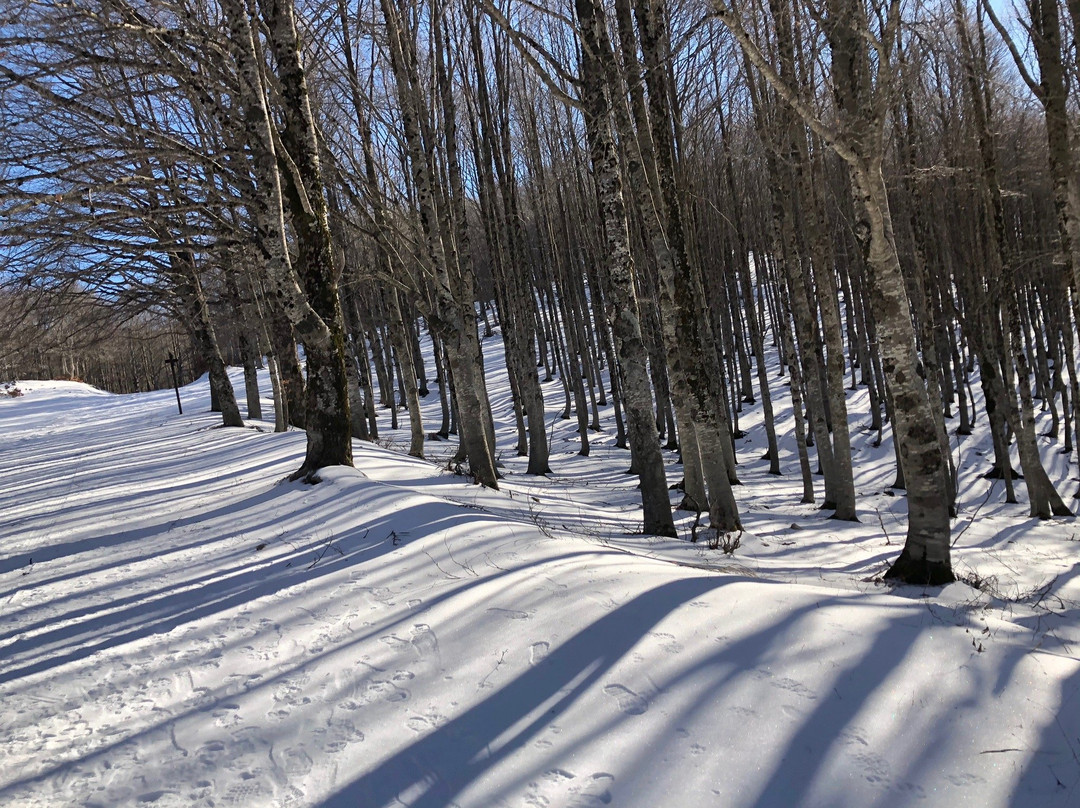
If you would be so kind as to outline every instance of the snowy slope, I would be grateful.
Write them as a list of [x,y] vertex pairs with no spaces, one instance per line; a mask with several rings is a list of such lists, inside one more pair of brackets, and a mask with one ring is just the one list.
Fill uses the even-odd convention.
[[[886,495],[891,451],[855,431],[862,523],[836,524],[797,500],[797,469],[786,437],[785,478],[769,478],[754,460],[765,444],[749,413],[739,492],[749,531],[733,558],[687,543],[688,515],[678,542],[632,535],[641,521],[626,455],[599,434],[590,459],[574,456],[573,422],[553,421],[553,478],[532,481],[512,452],[505,403],[498,411],[507,476],[502,492],[483,491],[432,465],[371,444],[357,444],[357,469],[329,469],[318,486],[282,482],[303,456],[303,434],[216,428],[201,385],[185,389],[185,415],[177,416],[171,392],[113,397],[73,383],[33,382],[0,405],[0,804],[4,806],[602,806],[1080,806],[1080,583],[1076,581],[1077,527],[1068,521],[1040,525],[987,489],[978,434],[961,447],[962,491],[956,568],[992,581],[990,595],[960,584],[936,591],[886,587],[871,580],[898,551],[903,534],[903,498]],[[1047,451],[1055,480],[1069,475],[1067,459]],[[505,401],[497,353],[492,349],[493,390]]]

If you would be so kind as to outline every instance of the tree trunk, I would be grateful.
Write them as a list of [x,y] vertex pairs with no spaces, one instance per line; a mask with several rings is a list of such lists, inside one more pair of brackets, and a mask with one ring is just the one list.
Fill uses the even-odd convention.
[[893,430],[906,486],[909,517],[908,532],[905,547],[886,575],[912,583],[939,585],[953,581],[950,554],[950,527],[948,503],[942,492],[946,490],[946,466],[937,437],[937,428],[924,381],[917,372],[919,364],[909,304],[894,241],[886,187],[878,163],[852,168],[852,180],[862,209],[856,232],[863,234],[863,246],[867,264],[871,307],[877,328],[883,372],[889,384],[893,406]]
[[186,312],[186,324],[208,368],[212,399],[216,399],[224,427],[240,427],[244,425],[218,342],[203,289],[197,274],[193,259],[188,256],[170,255],[170,261],[175,289]]
[[648,534],[675,536],[664,466],[654,419],[645,347],[642,338],[634,287],[634,265],[629,242],[621,173],[611,127],[611,99],[607,91],[600,53],[610,52],[603,10],[595,0],[575,0],[575,9],[583,44],[582,77],[587,135],[608,250],[608,259],[600,267],[610,278],[606,313],[614,336],[625,386],[622,391],[627,418],[630,444],[639,464],[644,518],[643,529]]
[[[259,187],[259,202],[254,205],[258,242],[266,260],[267,278],[286,316],[304,341],[308,372],[306,427],[308,444],[304,463],[291,477],[316,481],[318,469],[328,465],[352,465],[351,430],[345,369],[345,349],[334,259],[314,126],[291,0],[267,0],[264,6],[268,40],[278,71],[278,86],[283,102],[284,127],[279,133],[282,149],[278,148],[263,89],[262,71],[265,66],[245,4],[239,0],[223,0],[222,9],[229,27],[232,49],[239,68],[239,96],[245,118],[254,174]],[[287,196],[300,256],[302,284],[290,260],[283,215]],[[287,167],[284,190],[279,170],[279,160]]]

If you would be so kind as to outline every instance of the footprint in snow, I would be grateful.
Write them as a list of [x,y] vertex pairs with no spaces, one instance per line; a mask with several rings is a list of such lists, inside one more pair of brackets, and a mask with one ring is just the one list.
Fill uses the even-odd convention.
[[294,747],[285,750],[281,753],[274,755],[276,764],[288,779],[301,777],[311,771],[314,762],[302,747]]
[[487,612],[513,620],[526,620],[530,618],[530,614],[524,611],[498,608],[487,608]]
[[232,739],[228,749],[230,755],[234,758],[244,755],[255,754],[258,747],[265,745],[261,735],[261,729],[254,726],[247,726],[234,731],[231,736]]
[[[371,599],[385,605],[393,605],[392,599],[393,595],[390,589],[385,587],[358,587],[355,591],[367,594]],[[356,572],[352,575],[358,575]]]
[[660,646],[663,651],[670,654],[679,654],[684,648],[671,633],[655,632],[650,635],[660,641]]
[[215,767],[220,760],[221,753],[225,751],[226,745],[221,740],[214,740],[203,745],[195,752],[197,760],[205,766],[209,768]]
[[549,643],[545,641],[542,641],[531,644],[530,648],[530,665],[536,665],[546,659],[549,653]]
[[158,790],[141,794],[136,798],[138,803],[143,804],[159,803],[164,805],[168,798],[178,796],[176,792],[167,790]]
[[409,691],[399,687],[394,682],[385,680],[375,680],[368,687],[368,692],[376,698],[389,702],[397,702],[407,700],[410,696]]
[[599,772],[593,774],[580,785],[581,790],[569,804],[567,808],[598,808],[612,804],[612,795],[610,789],[614,782],[614,776],[605,772]]
[[555,582],[550,579],[545,579],[551,584],[551,588],[543,588],[538,590],[550,596],[558,598],[566,597],[570,594],[568,585]]
[[978,775],[966,772],[945,775],[945,779],[957,786],[971,786],[980,783],[985,783],[986,779]]
[[892,780],[889,764],[883,757],[870,752],[851,754],[852,759],[863,769],[863,776],[870,784],[891,784]]
[[529,792],[526,796],[526,805],[539,807],[557,805],[567,808],[600,808],[612,804],[612,797],[610,789],[615,777],[605,772],[599,772],[586,777],[580,777],[567,770],[555,768],[545,771],[542,776],[529,783]]
[[242,721],[238,713],[241,705],[234,703],[227,703],[222,705],[220,709],[214,710],[210,715],[215,719],[214,724],[220,728],[226,728],[238,726]]
[[776,688],[790,692],[809,700],[817,700],[817,694],[812,691],[799,681],[786,677],[775,677],[773,673],[765,669],[757,669],[753,674],[755,678],[761,681],[768,681],[769,684]]
[[245,614],[240,614],[230,620],[227,626],[227,632],[233,632],[238,631],[246,627],[250,622],[250,617]]
[[604,693],[616,699],[619,709],[627,715],[640,715],[645,713],[649,707],[645,698],[626,687],[620,684],[613,684],[604,687]]
[[425,733],[445,723],[446,718],[432,711],[425,715],[416,715],[410,718],[406,722],[406,726],[413,731],[419,734]]
[[352,722],[335,722],[325,729],[316,731],[317,745],[327,752],[333,754],[340,753],[351,744],[364,741],[365,737],[364,733],[356,728]]
[[240,775],[241,781],[233,784],[226,791],[222,797],[222,804],[229,806],[235,806],[243,808],[259,804],[266,804],[272,797],[271,789],[266,783],[267,778],[260,772],[245,772]]
[[375,679],[368,682],[361,682],[353,684],[343,689],[337,705],[343,709],[351,711],[357,711],[368,705],[380,701],[393,702],[406,701],[410,696],[410,692],[400,687],[392,681],[384,679]]
[[411,644],[418,654],[422,657],[435,655],[439,655],[439,647],[437,638],[433,630],[427,624],[415,624],[412,630]]
[[203,801],[203,804],[210,804],[207,802],[213,793],[214,782],[204,779],[196,781],[187,795],[187,804],[192,805]]
[[391,634],[379,638],[379,641],[395,650],[399,652],[403,651],[411,646],[410,641],[401,638],[395,635]]
[[812,691],[800,682],[786,677],[773,680],[771,683],[776,687],[812,701],[817,699],[817,694]]

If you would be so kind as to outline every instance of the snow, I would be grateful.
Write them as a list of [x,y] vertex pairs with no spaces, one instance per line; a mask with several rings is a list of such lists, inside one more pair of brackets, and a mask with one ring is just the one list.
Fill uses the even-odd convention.
[[[486,344],[506,479],[500,492],[485,491],[429,462],[406,457],[407,428],[376,445],[356,443],[356,469],[327,469],[317,486],[283,481],[303,457],[303,433],[272,434],[272,421],[224,430],[209,409],[204,381],[184,389],[185,415],[178,415],[172,391],[118,397],[66,382],[19,382],[25,396],[0,399],[0,805],[7,806],[556,806],[755,806],[1080,806],[1080,589],[1075,522],[1028,520],[1026,504],[1007,506],[979,475],[989,465],[985,432],[963,439],[955,568],[984,582],[983,592],[961,583],[937,590],[884,586],[876,578],[900,550],[904,532],[904,498],[890,495],[892,449],[870,445],[864,391],[849,394],[861,522],[839,523],[803,504],[786,397],[775,377],[785,475],[771,478],[758,458],[765,444],[756,408],[743,413],[739,496],[747,531],[732,557],[688,542],[693,515],[679,514],[679,540],[642,537],[635,480],[624,473],[629,457],[598,432],[590,458],[576,456],[575,420],[559,421],[559,383],[547,386],[554,475],[533,480],[513,452],[514,431],[498,343]],[[1063,492],[1071,490],[1069,462],[1046,442],[1047,468]],[[437,394],[424,403],[436,422]],[[453,444],[428,443],[445,457]]]

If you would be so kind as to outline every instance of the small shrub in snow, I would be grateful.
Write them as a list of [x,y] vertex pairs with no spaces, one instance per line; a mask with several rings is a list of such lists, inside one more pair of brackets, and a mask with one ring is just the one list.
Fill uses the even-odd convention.
[[743,530],[736,531],[716,532],[710,539],[709,549],[719,549],[727,555],[733,555],[735,551],[740,547]]
[[707,546],[713,550],[719,549],[727,555],[732,555],[741,545],[742,530],[728,531],[719,531],[711,527],[703,527],[701,523],[702,511],[696,513],[695,521],[691,526],[691,542],[696,544],[701,536],[708,536]]

